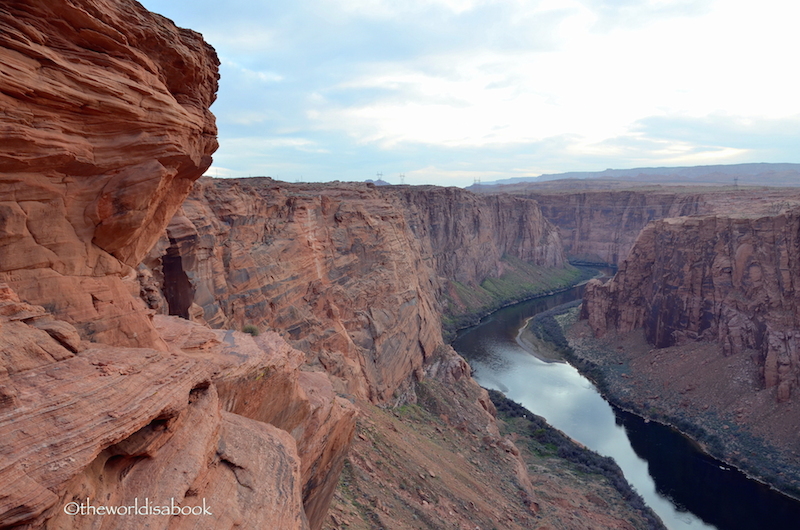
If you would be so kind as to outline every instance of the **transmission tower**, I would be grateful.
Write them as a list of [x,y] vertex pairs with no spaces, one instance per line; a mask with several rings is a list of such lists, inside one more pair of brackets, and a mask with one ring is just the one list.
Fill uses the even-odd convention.
[[401,174],[399,175],[400,179],[400,184],[403,185],[404,185],[405,181],[405,175],[403,174]]

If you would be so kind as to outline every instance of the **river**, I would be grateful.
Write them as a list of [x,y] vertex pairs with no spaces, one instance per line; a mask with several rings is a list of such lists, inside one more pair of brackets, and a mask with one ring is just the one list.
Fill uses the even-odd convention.
[[458,334],[452,346],[474,367],[474,377],[483,387],[499,390],[574,439],[601,454],[612,457],[620,467],[628,480],[670,530],[699,529],[738,530],[763,529],[775,530],[800,528],[800,502],[780,494],[703,453],[694,442],[672,429],[617,409],[604,400],[593,384],[567,363],[542,361],[522,348],[516,341],[518,331],[532,315],[582,297],[583,287],[576,287],[566,292],[525,302],[505,308],[489,316],[478,325]]

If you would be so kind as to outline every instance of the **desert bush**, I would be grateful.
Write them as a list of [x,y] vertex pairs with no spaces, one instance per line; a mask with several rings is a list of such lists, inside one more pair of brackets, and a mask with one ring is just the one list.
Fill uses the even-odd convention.
[[242,331],[245,333],[247,333],[254,337],[259,335],[259,331],[257,327],[254,325],[250,324],[243,326]]

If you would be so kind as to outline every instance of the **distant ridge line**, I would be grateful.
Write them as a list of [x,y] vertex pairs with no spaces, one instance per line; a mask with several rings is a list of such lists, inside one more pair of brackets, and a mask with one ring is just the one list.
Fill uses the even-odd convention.
[[481,187],[540,182],[571,179],[610,179],[651,183],[663,183],[666,178],[673,184],[690,183],[702,183],[733,184],[736,177],[739,185],[796,186],[800,186],[800,163],[744,163],[742,164],[665,167],[647,167],[627,169],[608,169],[601,171],[568,172],[556,174],[545,174],[535,177],[517,177],[482,183]]

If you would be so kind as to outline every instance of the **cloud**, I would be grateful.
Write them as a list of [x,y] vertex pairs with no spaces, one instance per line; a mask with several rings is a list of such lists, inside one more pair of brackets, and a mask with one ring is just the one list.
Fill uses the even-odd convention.
[[716,146],[761,152],[766,156],[770,151],[794,149],[800,137],[800,114],[776,119],[758,117],[738,116],[723,114],[713,114],[708,116],[697,117],[677,116],[656,116],[643,119],[635,124],[634,129],[640,134],[649,138],[671,141],[679,141],[698,146]]
[[800,98],[796,97],[793,51],[800,48],[800,35],[794,27],[800,7],[777,0],[764,0],[755,7],[751,2],[711,0],[304,0],[285,2],[242,0],[144,0],[144,5],[204,34],[222,57],[220,94],[213,108],[220,130],[221,146],[214,165],[236,175],[282,173],[290,179],[372,179],[379,170],[394,177],[405,172],[407,182],[425,178],[468,185],[478,175],[488,175],[484,180],[518,175],[641,165],[757,161],[798,161]]

